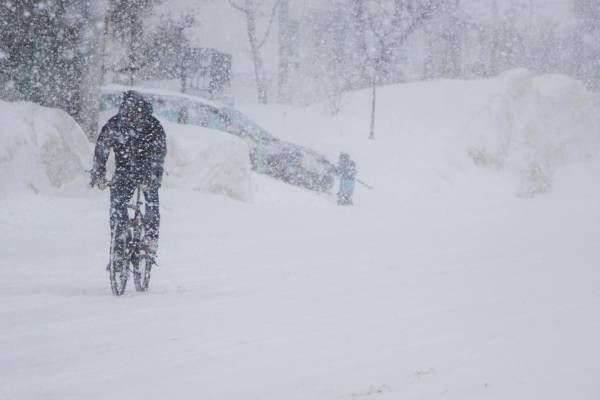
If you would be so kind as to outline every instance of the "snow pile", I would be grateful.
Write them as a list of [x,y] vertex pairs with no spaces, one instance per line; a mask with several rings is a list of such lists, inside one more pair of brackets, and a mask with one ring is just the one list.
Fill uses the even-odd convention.
[[194,190],[225,195],[238,200],[247,201],[252,201],[251,171],[248,146],[244,141],[226,133],[190,125],[182,125],[161,121],[167,134],[168,150],[165,169],[167,174],[164,178],[165,187],[188,188]]
[[91,149],[88,141],[79,125],[67,114],[60,110],[47,108],[28,102],[11,103],[0,101],[0,118],[3,128],[0,137],[0,197],[4,197],[9,193],[27,191],[38,193],[52,192],[58,189],[64,190],[64,186],[85,175],[85,169],[89,167]]
[[517,194],[524,196],[530,196],[550,190],[553,177],[557,169],[571,163],[590,160],[598,153],[600,141],[600,102],[598,96],[587,92],[582,84],[565,76],[557,75],[536,76],[525,70],[516,70],[501,76],[498,82],[503,84],[503,90],[491,96],[468,130],[473,139],[470,143],[469,154],[476,164],[510,171],[521,177]]
[[[0,137],[0,197],[19,192],[48,193],[61,193],[82,192],[87,189],[87,171],[92,165],[93,149],[79,125],[65,112],[26,102],[9,103],[0,101],[0,119],[5,127]],[[168,153],[165,168],[168,174],[164,178],[164,186],[169,187],[184,188],[226,195],[239,200],[248,201],[252,199],[251,173],[248,147],[242,140],[224,133],[197,127],[186,126],[163,122],[167,133]],[[114,167],[112,154],[108,164],[109,178]]]
[[493,79],[464,81],[450,80],[412,83],[380,87],[377,92],[377,108],[374,141],[368,139],[371,107],[371,89],[348,93],[342,98],[339,112],[333,116],[327,103],[300,109],[282,108],[279,113],[284,118],[272,118],[272,109],[247,108],[259,121],[275,134],[325,152],[333,161],[341,150],[349,152],[358,163],[360,177],[372,183],[385,198],[409,198],[416,194],[428,195],[442,191],[451,191],[473,195],[478,192],[488,196],[493,191],[527,197],[552,190],[556,171],[570,164],[589,161],[598,155],[600,147],[600,99],[598,95],[587,91],[580,82],[561,75],[537,75],[522,69],[507,72]]
[[[251,171],[248,146],[244,141],[230,134],[197,126],[176,124],[163,119],[159,118],[167,136],[167,156],[165,162],[165,175],[163,179],[163,187],[170,188],[186,189],[228,196],[234,199],[248,202],[253,199],[253,195],[251,180]],[[115,109],[103,111],[100,118],[102,125],[118,111]],[[112,152],[107,165],[109,171],[115,170]]]

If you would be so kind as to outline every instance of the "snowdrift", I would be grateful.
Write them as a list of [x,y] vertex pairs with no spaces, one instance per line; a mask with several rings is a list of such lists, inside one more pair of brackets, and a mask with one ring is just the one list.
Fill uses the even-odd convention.
[[0,137],[0,198],[10,193],[27,191],[36,193],[63,190],[66,185],[85,175],[84,170],[90,166],[91,147],[80,126],[66,113],[60,110],[47,108],[28,102],[11,103],[0,101],[0,120],[2,125]]
[[225,133],[195,126],[176,124],[162,121],[167,135],[168,149],[165,169],[167,174],[163,179],[165,187],[185,188],[200,191],[225,195],[232,198],[243,201],[252,201],[251,171],[248,145],[240,139]]
[[[358,162],[359,176],[377,186],[377,193],[396,198],[422,194],[427,196],[442,191],[489,195],[492,191],[527,197],[553,190],[556,172],[565,166],[589,161],[598,157],[600,146],[600,99],[598,95],[587,91],[581,83],[566,76],[556,75],[537,76],[528,70],[519,69],[507,72],[495,78],[469,81],[447,80],[403,84],[380,87],[377,92],[377,107],[374,142],[368,139],[371,104],[371,90],[365,90],[349,93],[342,98],[340,111],[332,116],[330,104],[319,104],[303,109],[281,108],[278,113],[286,117],[272,120],[273,110],[248,108],[268,129],[289,139],[319,149],[335,160],[339,151],[349,151]],[[302,127],[302,135],[289,130],[290,126]],[[366,197],[372,194],[359,188]]]
[[[163,186],[169,188],[180,188],[227,196],[237,200],[248,202],[252,200],[251,170],[248,147],[244,141],[232,135],[222,132],[197,126],[176,124],[159,118],[167,136],[167,156],[165,162],[165,175],[163,179]],[[100,119],[102,125],[115,114],[117,110],[109,110],[102,113]],[[108,170],[113,170],[114,161],[111,153]]]
[[[0,199],[11,193],[23,193],[81,194],[87,191],[88,176],[85,171],[92,166],[93,149],[79,125],[67,114],[61,110],[48,108],[27,102],[8,103],[0,101],[0,119],[3,127],[0,136]],[[243,201],[250,201],[252,197],[249,151],[245,142],[232,136],[219,132],[201,128],[164,123],[168,142],[168,153],[165,167],[168,174],[164,178],[164,185],[168,187],[183,188],[225,195]],[[108,168],[109,172],[114,169],[111,155]]]
[[[591,159],[599,153],[600,102],[597,95],[587,92],[580,82],[561,75],[536,76],[528,70],[513,70],[493,79],[469,81],[443,81],[387,87],[381,90],[381,104],[378,115],[378,141],[391,144],[406,161],[417,166],[418,172],[432,177],[438,187],[456,183],[460,172],[474,172],[473,166],[499,172],[510,179],[510,190],[520,196],[529,197],[550,191],[556,170],[567,164]],[[486,184],[473,179],[469,176],[464,183],[468,185]],[[354,108],[358,106],[362,99],[355,99]],[[403,163],[402,167],[412,169]]]
[[557,75],[533,76],[529,71],[517,70],[505,74],[496,81],[499,85],[499,93],[493,93],[488,97],[481,110],[466,127],[468,154],[476,165],[500,170],[504,169],[519,177],[517,193],[522,196],[529,196],[550,191],[556,171],[566,165],[594,159],[600,147],[600,103],[598,95],[587,92],[582,84],[565,76]]

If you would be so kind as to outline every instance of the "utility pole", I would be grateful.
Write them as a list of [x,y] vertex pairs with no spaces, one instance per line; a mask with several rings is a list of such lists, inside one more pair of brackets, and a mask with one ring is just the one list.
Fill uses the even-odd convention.
[[374,134],[375,122],[376,102],[377,86],[374,78],[373,82],[372,91],[372,104],[371,113],[370,130],[369,139],[374,140],[375,138]]
[[369,139],[374,141],[375,137],[374,127],[375,129],[376,108],[377,86],[379,82],[379,66],[382,58],[375,58],[373,62],[372,90],[372,102],[371,113],[370,128]]

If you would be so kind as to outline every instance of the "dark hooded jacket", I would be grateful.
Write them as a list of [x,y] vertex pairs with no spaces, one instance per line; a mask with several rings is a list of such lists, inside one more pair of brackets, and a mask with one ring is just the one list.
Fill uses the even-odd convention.
[[133,121],[120,113],[112,117],[103,127],[96,143],[94,159],[94,170],[99,176],[104,176],[106,169],[106,164],[111,148],[115,154],[116,169],[113,179],[122,180],[124,179],[134,184],[146,183],[159,188],[162,178],[164,161],[166,154],[166,138],[164,130],[160,123],[152,114],[152,105],[143,99],[141,116]]

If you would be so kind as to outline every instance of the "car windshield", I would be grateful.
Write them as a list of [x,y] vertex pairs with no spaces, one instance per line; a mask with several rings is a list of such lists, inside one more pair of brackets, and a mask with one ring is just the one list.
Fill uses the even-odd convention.
[[272,141],[273,137],[265,130],[257,124],[252,120],[240,112],[236,110],[231,108],[226,107],[220,110],[230,118],[232,124],[236,125],[238,129],[242,130],[248,135],[255,139],[263,142],[267,142]]
[[[248,117],[235,109],[228,107],[222,108],[181,97],[165,95],[150,94],[143,94],[153,105],[155,115],[172,122],[196,125],[228,132],[241,137],[246,137],[259,145],[273,144],[278,141],[261,127]],[[122,92],[109,92],[102,95],[102,109],[118,108],[122,96]]]
[[100,111],[105,111],[112,110],[119,107],[122,99],[122,93],[121,92],[117,93],[103,93],[101,97],[100,106]]
[[172,122],[202,126],[207,128],[220,130],[229,132],[231,123],[228,116],[220,113],[218,109],[210,105],[191,101],[181,98],[161,96],[154,99],[155,107],[155,113],[160,116]]

